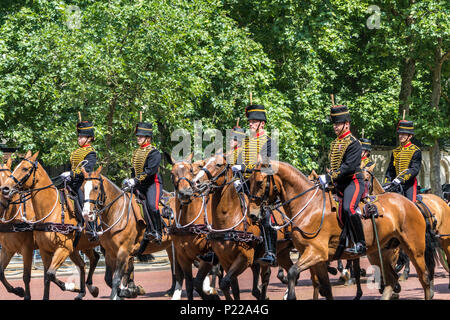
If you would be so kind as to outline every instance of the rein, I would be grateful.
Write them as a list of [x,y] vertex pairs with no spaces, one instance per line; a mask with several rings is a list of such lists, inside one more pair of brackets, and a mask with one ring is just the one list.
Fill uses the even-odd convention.
[[[318,229],[314,232],[307,232],[303,230],[298,226],[292,226],[299,229],[301,233],[310,237],[314,237],[318,235],[323,225],[325,214],[326,201],[325,192],[325,188],[321,187],[321,184],[316,182],[312,187],[300,193],[288,200],[284,202],[276,203],[278,202],[273,203],[272,205],[268,204],[269,199],[270,185],[273,184],[273,189],[277,197],[279,194],[272,174],[268,174],[263,198],[252,195],[250,196],[252,200],[260,200],[262,203],[261,210],[267,210],[271,213],[274,209],[280,212],[284,221],[286,221],[283,225],[279,226],[273,226],[270,218],[269,221],[269,225],[275,230],[279,230],[293,223],[293,222],[309,205],[316,195],[319,189],[322,189],[323,206],[322,207],[321,221]],[[291,218],[288,217],[279,210],[277,209],[288,204],[313,190],[315,190],[314,194],[310,197],[305,205]]]

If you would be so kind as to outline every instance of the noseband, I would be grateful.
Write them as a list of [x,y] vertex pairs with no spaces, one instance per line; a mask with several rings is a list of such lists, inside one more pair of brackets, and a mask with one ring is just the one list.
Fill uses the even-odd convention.
[[21,189],[26,182],[30,177],[33,173],[33,181],[32,185],[34,185],[36,176],[36,173],[35,175],[38,166],[38,162],[37,160],[33,162],[31,160],[24,158],[23,161],[28,161],[32,166],[27,173],[20,181],[12,174],[9,177],[14,180],[15,183],[16,181],[16,185],[12,188],[15,189],[18,187]]
[[84,199],[83,203],[90,203],[94,204],[94,208],[99,208],[104,205],[106,195],[104,189],[103,183],[103,179],[100,177],[88,177],[83,179],[86,181],[88,181],[95,180],[100,181],[100,192],[99,192],[96,200],[88,199]]

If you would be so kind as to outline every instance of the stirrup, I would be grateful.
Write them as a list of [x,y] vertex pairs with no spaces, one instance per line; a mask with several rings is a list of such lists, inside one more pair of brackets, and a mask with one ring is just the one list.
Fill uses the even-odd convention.
[[262,257],[256,260],[262,264],[266,265],[267,264],[271,266],[271,267],[275,267],[277,266],[277,262],[276,255],[270,252],[268,253],[267,253]]
[[366,246],[363,244],[359,242],[358,242],[351,248],[347,248],[346,247],[345,252],[357,255],[361,255],[361,256],[366,254]]

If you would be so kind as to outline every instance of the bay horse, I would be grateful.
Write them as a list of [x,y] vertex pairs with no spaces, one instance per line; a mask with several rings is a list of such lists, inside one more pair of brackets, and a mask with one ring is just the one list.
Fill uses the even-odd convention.
[[[99,243],[89,241],[84,231],[80,234],[80,238],[76,240],[77,221],[73,207],[69,201],[65,202],[65,198],[54,185],[45,170],[37,160],[38,152],[32,155],[31,151],[28,151],[25,157],[16,167],[12,173],[1,186],[2,197],[9,203],[17,193],[24,192],[30,193],[36,221],[27,221],[33,228],[34,240],[40,251],[44,268],[44,291],[43,300],[49,300],[50,282],[54,282],[60,289],[79,293],[75,299],[81,299],[85,296],[87,284],[89,290],[94,297],[98,295],[98,288],[92,285],[92,277],[100,256],[93,249]],[[68,284],[56,278],[56,272],[68,256],[77,266],[80,276],[80,287],[70,283]],[[85,279],[85,264],[79,253],[80,249],[86,254],[90,261],[88,280]],[[77,247],[73,244],[78,241]]]
[[[0,232],[0,242],[1,246],[0,259],[0,279],[7,291],[27,300],[31,300],[30,287],[31,274],[33,255],[33,251],[38,248],[34,241],[32,231],[26,231],[10,232]],[[20,202],[20,195],[16,195],[12,198],[12,202],[9,206],[0,201],[0,228],[6,227],[12,225],[16,225],[23,222],[22,218],[24,213],[26,213],[26,219],[34,220],[34,210],[31,201]],[[25,290],[21,287],[12,287],[5,277],[4,271],[15,253],[21,254],[23,258],[23,278]],[[11,168],[12,160],[10,157],[5,165],[0,165],[0,187],[4,182],[11,174]]]
[[[192,180],[204,164],[203,160],[196,161],[191,163],[192,154],[188,159],[180,161],[175,161],[171,158],[172,168],[171,175],[173,184],[175,188],[176,198],[175,223],[170,230],[175,248],[176,258],[176,290],[173,296],[172,300],[180,299],[181,290],[183,279],[185,279],[187,296],[188,300],[193,300],[193,288],[204,300],[211,299],[220,299],[216,293],[208,294],[203,291],[203,282],[208,274],[212,269],[212,263],[198,260],[198,256],[204,254],[209,251],[210,247],[206,238],[208,231],[206,227],[206,214],[211,220],[211,205],[210,196],[206,195],[199,197],[194,197],[192,189]],[[192,265],[195,261],[199,261],[199,264],[197,274],[194,281],[192,274]]]
[[[259,216],[259,211],[252,219],[246,212],[248,200],[244,194],[239,196],[233,184],[233,173],[230,166],[226,162],[226,158],[220,153],[208,159],[193,181],[196,185],[196,190],[201,189],[206,185],[208,190],[212,192],[212,222],[207,221],[210,231],[208,237],[211,241],[211,245],[226,273],[219,285],[227,300],[232,300],[229,290],[231,286],[235,301],[240,299],[238,276],[248,268],[252,267],[253,277],[253,286],[252,293],[257,299],[266,300],[266,292],[270,276],[270,266],[259,264],[254,260],[264,254],[264,249],[259,225],[254,222],[255,217]],[[277,247],[277,262],[288,271],[292,264],[290,257],[291,241],[284,241],[284,235],[279,229],[277,236],[283,238],[281,242]],[[258,275],[258,270],[260,270],[262,285],[261,290],[257,289]]]
[[[440,248],[437,251],[441,264],[449,275],[449,289],[450,287],[450,272],[448,264],[450,260],[450,208],[444,200],[436,195],[432,194],[419,194],[426,207],[422,206],[425,212],[428,212],[425,217],[435,233],[439,243]],[[369,168],[369,170],[364,173],[371,183],[372,194],[376,195],[379,194],[384,194],[385,192],[381,184],[373,174],[373,168]],[[409,270],[409,259],[407,255],[405,258],[405,270],[401,277],[405,280],[408,276]],[[442,256],[445,255],[446,259]]]
[[[93,172],[87,173],[82,167],[81,171],[84,176],[83,188],[85,197],[83,208],[83,216],[85,220],[92,221],[99,219],[102,230],[98,231],[99,241],[105,252],[105,261],[107,268],[105,275],[105,281],[111,288],[110,299],[119,300],[123,297],[130,297],[136,289],[133,279],[134,264],[133,260],[140,247],[146,226],[145,221],[141,213],[141,209],[133,194],[122,190],[106,177],[101,175],[102,165]],[[171,236],[164,232],[161,243],[148,242],[143,255],[165,250],[167,251],[169,260],[172,264]]]
[[[333,260],[339,243],[339,239],[342,231],[335,213],[331,209],[333,204],[320,185],[312,182],[298,170],[289,164],[284,162],[271,160],[269,164],[259,163],[250,178],[250,190],[251,196],[249,208],[250,213],[259,211],[261,205],[269,205],[273,203],[276,197],[280,197],[286,213],[293,225],[292,240],[295,247],[301,255],[297,262],[291,267],[288,273],[288,299],[295,299],[295,281],[299,273],[314,266],[320,266],[321,285],[328,300],[333,298],[326,268],[326,263]],[[397,282],[397,276],[392,267],[384,258],[382,262],[377,260],[378,252],[376,238],[382,248],[390,248],[400,245],[408,254],[416,269],[426,300],[433,298],[431,285],[434,273],[434,264],[433,249],[430,242],[426,241],[427,233],[426,225],[421,213],[412,202],[400,195],[393,193],[388,193],[377,196],[378,200],[374,203],[383,215],[375,220],[377,234],[374,235],[372,221],[362,220],[367,248],[367,256],[372,264],[380,266],[385,270],[384,287],[382,299],[390,299]],[[340,258],[345,259],[351,259],[356,257],[345,251]]]

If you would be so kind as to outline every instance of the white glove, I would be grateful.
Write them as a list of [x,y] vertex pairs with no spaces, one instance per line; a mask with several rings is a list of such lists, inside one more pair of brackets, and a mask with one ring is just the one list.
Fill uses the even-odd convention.
[[232,172],[238,172],[242,171],[242,165],[233,165],[232,168]]
[[60,176],[63,180],[67,180],[67,181],[71,179],[71,172],[69,171],[67,171],[62,173],[61,172]]
[[239,189],[242,184],[241,180],[239,178],[237,181],[236,179],[233,183],[236,190],[240,190]]
[[324,174],[319,176],[319,182],[325,187],[327,187],[330,181],[329,175]]
[[396,185],[401,184],[401,180],[400,180],[397,178],[396,177],[393,181],[393,183],[398,184]]
[[136,184],[136,182],[134,178],[128,178],[130,179],[126,179],[123,181],[123,185],[130,188],[134,187]]

